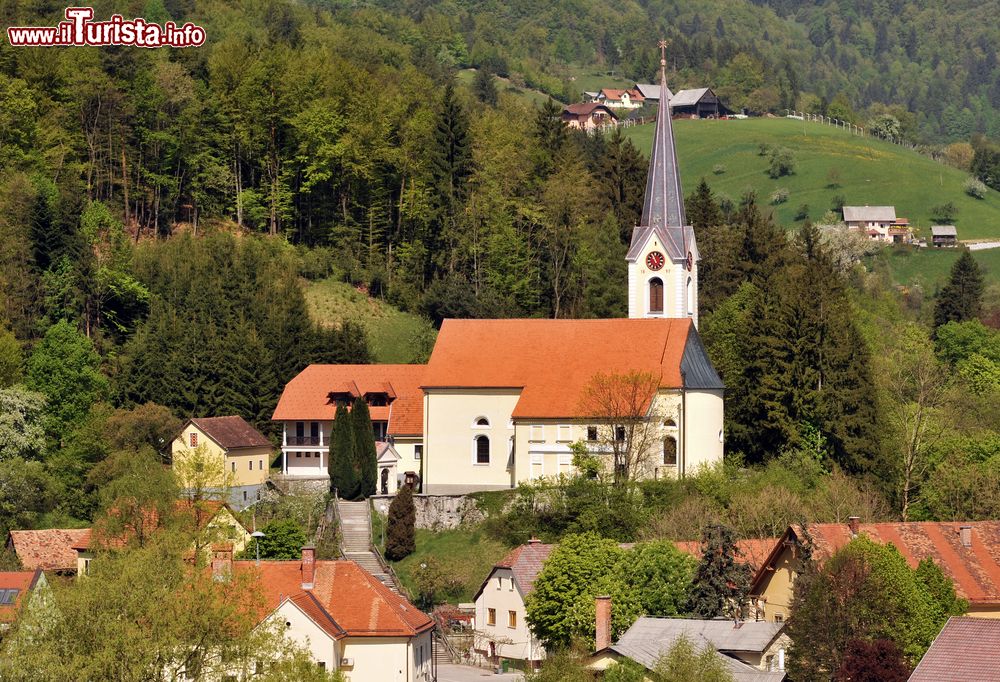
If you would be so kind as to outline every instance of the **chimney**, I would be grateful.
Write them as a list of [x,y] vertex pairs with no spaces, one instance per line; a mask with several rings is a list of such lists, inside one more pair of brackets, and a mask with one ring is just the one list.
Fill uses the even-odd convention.
[[960,535],[961,543],[964,547],[968,548],[972,546],[972,525],[961,525],[959,531],[960,529]]
[[595,600],[595,624],[596,628],[595,635],[595,651],[601,651],[611,645],[611,596],[598,596]]
[[848,519],[848,524],[852,537],[858,536],[860,521],[860,517],[856,516],[849,516]]
[[212,572],[213,580],[220,582],[227,580],[231,576],[233,559],[233,547],[230,543],[225,545],[215,545],[212,549]]
[[301,588],[304,590],[314,588],[315,558],[315,545],[307,545],[302,548],[302,581]]

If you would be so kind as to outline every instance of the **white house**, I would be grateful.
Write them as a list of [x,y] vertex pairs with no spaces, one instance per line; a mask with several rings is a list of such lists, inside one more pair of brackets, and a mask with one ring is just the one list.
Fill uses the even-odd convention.
[[874,241],[893,243],[900,243],[905,241],[909,238],[910,232],[909,222],[904,218],[897,218],[894,206],[869,206],[844,206],[842,209],[844,220],[849,230],[861,232]]
[[301,561],[232,561],[231,550],[220,549],[213,554],[213,571],[220,576],[232,571],[257,575],[265,597],[268,611],[261,620],[283,626],[286,637],[306,648],[319,666],[329,671],[340,670],[353,682],[431,682],[433,678],[433,620],[401,596],[392,591],[352,561],[316,561],[314,547],[303,547]]

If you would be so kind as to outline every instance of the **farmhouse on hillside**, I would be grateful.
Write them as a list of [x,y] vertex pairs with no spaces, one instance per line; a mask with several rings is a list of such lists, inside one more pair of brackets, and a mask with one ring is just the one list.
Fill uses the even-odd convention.
[[936,225],[931,227],[932,242],[932,246],[937,248],[946,247],[953,247],[958,245],[957,230],[954,225]]
[[603,88],[597,95],[595,101],[611,108],[632,109],[643,107],[644,102],[644,96],[636,89]]
[[[924,558],[931,558],[954,583],[956,594],[969,602],[968,615],[987,618],[1000,618],[1000,521],[959,522],[907,522],[862,524],[856,516],[846,523],[809,524],[808,531],[813,543],[813,557],[821,562],[861,533],[877,543],[892,543],[913,568]],[[803,527],[794,524],[788,528],[767,559],[758,569],[751,586],[751,598],[758,619],[781,622],[789,618],[793,582],[801,567],[800,543],[803,536]]]
[[[705,88],[685,89],[673,93],[668,89],[664,90],[667,94],[672,116],[687,118],[719,118],[735,113],[725,106],[711,88]],[[660,101],[660,85],[649,84],[636,84],[634,88],[641,93],[646,101]]]
[[[680,477],[723,460],[723,384],[710,361],[698,333],[698,264],[700,256],[693,229],[687,225],[670,115],[657,116],[640,224],[634,227],[627,255],[628,319],[582,320],[562,319],[444,320],[427,365],[313,365],[288,382],[272,418],[282,425],[283,476],[324,480],[328,473],[329,442],[336,406],[362,397],[370,407],[377,441],[389,444],[378,464],[389,495],[409,471],[419,476],[424,494],[455,494],[516,487],[519,483],[573,472],[571,444],[581,443],[611,471],[637,477]],[[595,385],[613,386],[628,379],[648,380],[634,406],[635,416],[615,414],[608,401],[599,406],[592,398]],[[664,59],[661,63],[661,88],[666,89]],[[622,451],[636,461],[623,464]]]
[[904,218],[897,218],[894,206],[869,206],[843,206],[842,211],[844,220],[849,230],[863,233],[872,240],[888,243],[902,243],[909,240],[911,232],[908,221]]
[[206,477],[201,483],[207,484],[213,491],[227,489],[229,494],[229,502],[238,510],[258,501],[260,487],[267,481],[273,449],[270,441],[254,427],[239,416],[218,417],[189,419],[171,445],[173,465],[176,471],[181,472],[181,479],[186,478],[185,467],[197,451],[215,469],[216,475]]
[[608,106],[597,102],[589,102],[569,105],[564,108],[560,119],[569,127],[587,131],[591,131],[617,125],[618,117]]

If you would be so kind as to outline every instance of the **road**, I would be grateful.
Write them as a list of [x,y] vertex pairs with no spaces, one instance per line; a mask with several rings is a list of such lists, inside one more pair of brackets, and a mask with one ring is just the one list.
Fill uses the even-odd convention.
[[440,664],[438,668],[437,682],[486,682],[487,680],[495,682],[521,682],[524,678],[520,672],[497,675],[485,669],[467,666],[447,664]]

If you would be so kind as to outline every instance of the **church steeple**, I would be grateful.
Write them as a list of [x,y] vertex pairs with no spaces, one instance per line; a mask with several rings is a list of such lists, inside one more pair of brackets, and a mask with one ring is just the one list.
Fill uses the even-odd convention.
[[633,230],[631,242],[626,258],[628,263],[629,317],[679,318],[690,319],[698,325],[698,287],[697,264],[700,258],[693,229],[686,224],[683,195],[675,147],[670,107],[671,94],[666,83],[666,42],[660,40],[661,58],[659,107],[655,125],[641,221]]
[[657,118],[655,126],[642,215],[640,226],[649,227],[681,228],[686,225],[681,185],[675,149],[673,131],[669,105],[670,92],[666,82],[666,41],[660,40],[659,45],[661,51],[660,70],[660,93]]

